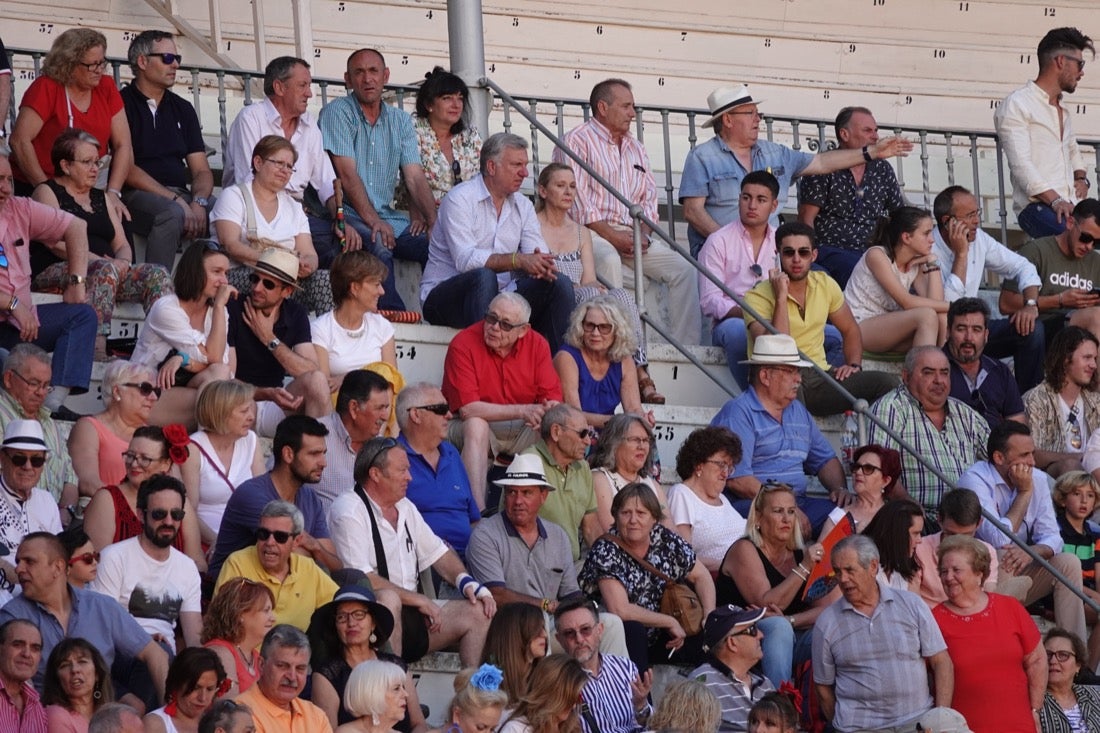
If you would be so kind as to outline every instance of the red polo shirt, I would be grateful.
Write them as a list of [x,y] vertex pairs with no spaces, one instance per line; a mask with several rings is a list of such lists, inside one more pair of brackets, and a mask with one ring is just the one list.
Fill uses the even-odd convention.
[[517,341],[508,355],[502,358],[489,350],[484,342],[484,323],[480,321],[459,332],[451,342],[445,360],[442,390],[453,412],[470,403],[480,401],[496,404],[532,404],[548,400],[561,401],[563,397],[559,378],[553,366],[549,346],[545,338],[531,329]]

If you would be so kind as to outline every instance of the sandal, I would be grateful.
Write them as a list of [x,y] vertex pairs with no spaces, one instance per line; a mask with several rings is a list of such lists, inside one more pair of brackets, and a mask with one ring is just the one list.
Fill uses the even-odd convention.
[[639,386],[641,393],[641,401],[645,404],[655,404],[662,405],[666,403],[666,397],[658,392],[652,379],[648,376],[639,380]]

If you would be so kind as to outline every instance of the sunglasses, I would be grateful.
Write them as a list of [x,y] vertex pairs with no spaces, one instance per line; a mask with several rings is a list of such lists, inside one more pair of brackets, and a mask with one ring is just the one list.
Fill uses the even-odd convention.
[[452,162],[451,170],[453,177],[453,182],[457,184],[462,181],[461,166],[457,159]]
[[527,324],[516,324],[508,323],[492,313],[486,313],[484,320],[485,324],[489,326],[499,326],[502,331],[506,332],[510,332],[514,329]]
[[139,383],[122,383],[121,386],[137,389],[143,398],[151,395],[155,395],[159,398],[162,393],[162,389],[149,382],[143,382]]
[[780,251],[782,256],[788,258],[794,257],[797,253],[798,258],[807,259],[812,255],[813,249],[811,248],[805,247],[803,248],[784,248]]
[[613,325],[609,323],[595,323],[587,321],[583,321],[582,324],[583,331],[586,333],[590,333],[598,331],[601,335],[607,335],[611,333],[613,329]]
[[24,467],[29,460],[32,467],[39,468],[43,466],[46,460],[45,455],[28,455],[19,453],[15,454],[4,452],[15,467]]
[[1078,232],[1078,241],[1082,244],[1088,245],[1092,244],[1096,241],[1096,237],[1092,235],[1082,231]]
[[170,510],[164,509],[157,509],[149,510],[148,513],[150,517],[153,521],[162,521],[169,516],[176,522],[181,522],[184,518],[186,513],[183,508]]
[[297,536],[297,533],[293,533],[284,531],[274,531],[263,528],[258,528],[255,532],[256,541],[265,541],[271,538],[275,539],[276,543],[281,544],[286,544],[292,538]]
[[370,459],[366,463],[366,470],[368,471],[375,466],[381,455],[398,445],[396,439],[392,438],[385,438],[383,439],[374,439],[372,442],[376,443],[372,454],[370,454]]
[[559,631],[560,635],[566,639],[586,638],[591,636],[594,632],[596,626],[592,624],[588,624],[574,629],[564,629]]
[[427,411],[439,416],[444,416],[450,412],[450,409],[448,403],[438,403],[434,404],[417,406],[412,406],[408,408],[408,412],[414,409]]
[[757,624],[753,623],[744,629],[740,631],[734,632],[730,634],[731,637],[744,635],[753,636],[757,635],[758,629]]
[[750,270],[753,275],[757,278],[762,278],[763,274],[763,269],[761,265],[755,263],[750,266]]
[[869,476],[876,472],[881,472],[882,468],[869,463],[851,463],[851,470],[853,474],[859,472],[866,476]]
[[580,439],[585,440],[595,435],[595,431],[593,429],[589,428],[578,430],[562,424],[561,427],[577,434]]
[[279,283],[273,279],[262,277],[254,273],[250,274],[248,279],[251,284],[255,285],[258,283],[262,283],[263,287],[268,290],[274,290],[278,287]]
[[152,53],[147,56],[150,58],[159,58],[164,64],[169,65],[176,63],[182,63],[182,55],[175,53]]
[[82,563],[90,565],[94,563],[98,563],[100,560],[100,552],[88,552],[79,555],[75,555],[68,561],[68,565],[71,567],[78,563]]

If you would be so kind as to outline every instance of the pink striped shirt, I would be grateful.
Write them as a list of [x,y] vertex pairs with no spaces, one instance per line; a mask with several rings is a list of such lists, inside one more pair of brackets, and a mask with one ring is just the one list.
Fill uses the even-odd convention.
[[23,698],[23,708],[22,713],[12,701],[5,685],[0,684],[0,731],[7,733],[47,733],[47,717],[38,693],[29,682],[24,682],[21,690]]
[[[594,118],[565,134],[563,140],[568,147],[628,199],[642,206],[645,215],[654,222],[658,222],[657,189],[645,148],[634,136],[626,135],[618,146],[612,141],[611,132]],[[569,165],[573,169],[577,182],[577,195],[571,214],[578,221],[585,225],[598,221],[606,221],[626,226],[632,226],[628,208],[581,169],[559,149],[555,148],[552,160]]]

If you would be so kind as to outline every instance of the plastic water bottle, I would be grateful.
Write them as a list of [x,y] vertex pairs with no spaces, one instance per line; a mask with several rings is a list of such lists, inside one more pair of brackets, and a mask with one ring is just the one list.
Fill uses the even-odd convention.
[[854,454],[859,445],[859,435],[858,424],[853,411],[846,411],[844,421],[841,439],[842,453],[842,461],[845,472],[850,474],[852,461],[854,460]]

